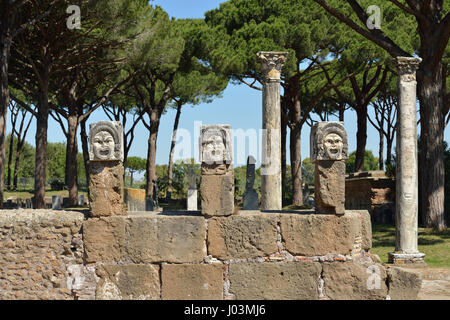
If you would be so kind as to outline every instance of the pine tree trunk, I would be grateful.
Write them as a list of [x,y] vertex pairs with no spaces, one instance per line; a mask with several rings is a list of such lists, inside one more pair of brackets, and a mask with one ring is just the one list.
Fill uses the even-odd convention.
[[7,183],[7,189],[10,190],[11,190],[11,173],[12,157],[14,145],[14,135],[15,134],[11,133],[10,138],[9,148],[8,159],[8,164]]
[[37,116],[37,123],[35,140],[36,146],[36,156],[35,161],[36,165],[35,172],[35,191],[34,189],[35,205],[35,209],[45,209],[45,195],[46,173],[46,162],[47,140],[47,134],[49,110],[48,99],[48,77],[45,81],[47,85],[43,88],[40,88],[39,97],[39,104]]
[[13,177],[13,190],[17,190],[18,176],[18,172],[20,161],[20,156],[23,150],[24,142],[25,141],[18,141],[15,155],[15,159]]
[[358,106],[357,113],[357,144],[355,164],[355,172],[362,172],[364,169],[364,159],[365,151],[367,136],[367,106]]
[[386,145],[386,161],[389,165],[392,161],[392,147],[393,141],[389,138],[387,138]]
[[379,170],[384,170],[384,135],[382,131],[380,129],[379,134]]
[[80,133],[82,145],[83,157],[85,170],[86,180],[88,191],[88,195],[89,193],[89,183],[90,179],[89,170],[89,154],[88,141],[88,137],[86,129],[86,123],[87,117],[80,122]]
[[292,204],[299,206],[303,205],[302,183],[301,160],[301,129],[300,125],[301,115],[301,108],[299,92],[299,78],[297,76],[290,79],[288,91],[290,98],[287,102],[291,102],[289,106],[290,108],[289,114],[292,127],[290,133],[290,155],[291,167],[292,189]]
[[430,68],[433,64],[433,60],[429,58],[426,53],[433,49],[433,45],[429,48],[424,49],[420,48],[423,60],[417,73],[418,79],[418,95],[420,102],[421,132],[420,139],[421,151],[419,155],[420,167],[421,169],[419,174],[421,189],[421,193],[420,197],[422,221],[425,227],[429,227],[441,231],[445,229],[446,225],[444,217],[444,183],[445,179],[444,162],[444,149],[443,145],[444,137],[444,115],[443,110],[444,102],[443,100],[444,90],[442,86],[442,62],[434,69]]
[[151,111],[150,117],[151,121],[150,126],[150,132],[148,142],[147,167],[146,169],[147,173],[146,180],[147,178],[146,195],[147,198],[153,198],[153,179],[156,179],[156,160],[157,138],[160,120],[160,114],[156,111]]
[[78,205],[78,183],[77,179],[78,169],[78,163],[77,159],[78,151],[77,136],[78,120],[76,115],[70,115],[68,118],[67,143],[66,150],[66,181],[69,193],[69,205],[74,206]]
[[[285,198],[286,188],[286,160],[286,152],[287,130],[287,124],[285,119],[283,115],[281,117],[281,167],[282,189],[282,200],[286,199]],[[283,108],[282,108],[281,112],[284,113]],[[280,103],[284,103],[283,101]]]
[[8,62],[11,42],[10,33],[8,29],[9,27],[9,23],[7,13],[8,10],[4,10],[1,15],[2,21],[0,24],[0,208],[3,208],[4,192],[4,182],[6,146],[6,129],[7,111],[9,104]]
[[168,186],[167,190],[172,192],[173,176],[173,163],[174,151],[176,139],[176,135],[179,123],[179,121],[181,113],[182,104],[178,104],[177,107],[177,111],[174,123],[172,138],[170,150],[169,160],[168,169]]

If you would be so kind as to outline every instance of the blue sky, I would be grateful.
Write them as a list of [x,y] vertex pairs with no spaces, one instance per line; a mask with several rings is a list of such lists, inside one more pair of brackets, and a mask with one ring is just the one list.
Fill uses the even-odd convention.
[[[224,92],[222,98],[215,100],[211,103],[192,106],[187,105],[183,107],[179,127],[188,130],[194,138],[194,121],[200,121],[204,124],[230,124],[234,130],[240,128],[245,130],[253,128],[259,130],[262,126],[262,97],[261,92],[243,85],[234,85],[230,84]],[[193,0],[189,1],[177,0],[156,0],[152,3],[159,5],[172,16],[178,18],[202,18],[205,12],[218,7],[224,0]],[[170,109],[162,116],[158,138],[156,164],[167,164],[169,156],[169,149],[175,115],[175,110]],[[129,156],[138,156],[146,159],[147,151],[148,130],[141,124],[136,127],[134,143],[131,148]],[[345,114],[345,126],[349,139],[349,151],[354,151],[356,147],[356,113],[352,110],[348,110]],[[53,142],[65,142],[65,138],[58,124],[50,117],[48,132],[48,141]],[[378,132],[368,123],[367,149],[372,151],[378,157]],[[309,157],[309,139],[310,129],[306,124],[302,130],[301,143],[302,159]],[[87,124],[107,119],[102,110],[94,111]],[[34,121],[27,136],[27,141],[34,145],[35,123]],[[445,140],[449,142],[450,134],[448,126],[445,132]],[[287,155],[288,164],[290,162],[288,150]],[[81,153],[81,142],[79,142],[79,148]],[[8,122],[8,132],[11,126]],[[330,121],[337,121],[337,119],[330,119]],[[197,143],[192,140],[192,144]]]

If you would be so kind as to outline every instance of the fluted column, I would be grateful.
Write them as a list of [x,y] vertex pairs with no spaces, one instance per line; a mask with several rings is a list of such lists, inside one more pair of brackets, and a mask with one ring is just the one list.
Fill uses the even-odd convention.
[[263,78],[263,98],[262,117],[263,139],[261,165],[261,210],[282,210],[282,204],[281,164],[281,131],[280,94],[281,70],[287,56],[287,52],[259,52],[258,57],[262,64]]

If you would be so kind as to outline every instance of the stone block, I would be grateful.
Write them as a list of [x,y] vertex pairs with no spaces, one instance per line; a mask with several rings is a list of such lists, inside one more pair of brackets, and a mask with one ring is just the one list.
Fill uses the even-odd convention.
[[90,162],[90,184],[89,182],[90,192],[89,199],[91,210],[92,217],[120,215],[125,215],[126,211],[124,207],[123,198],[123,173],[124,171],[123,164],[119,161]]
[[198,210],[197,203],[197,193],[198,193],[196,189],[188,189],[187,200],[187,210],[192,211],[196,211]]
[[206,231],[205,218],[197,216],[168,216],[146,213],[139,216],[129,216],[127,219],[127,234],[129,235],[127,251],[131,260],[135,263],[164,262],[180,263],[197,262],[201,262],[206,255],[206,242],[205,244]]
[[325,255],[329,253],[346,255],[351,254],[354,247],[355,238],[362,237],[363,248],[370,248],[371,244],[370,218],[367,212],[353,211],[347,211],[345,215],[339,216],[334,215],[310,214],[280,214],[282,240],[287,251],[294,255],[311,256]]
[[129,264],[127,265],[104,265],[97,268],[96,272],[100,279],[97,285],[96,292],[96,299],[101,300],[155,300],[160,299],[160,291],[159,266],[155,265],[137,265]]
[[396,267],[389,267],[387,270],[389,293],[391,300],[415,300],[417,297],[422,286],[422,278],[420,273],[415,272]]
[[223,300],[223,264],[163,264],[161,273],[162,285],[162,300]]
[[317,161],[315,165],[315,203],[316,213],[345,214],[345,160],[336,161],[328,160],[326,161]]
[[359,264],[351,262],[334,262],[323,264],[324,293],[326,297],[332,300],[385,300],[388,292],[386,281],[387,276],[385,267],[380,264]]
[[318,280],[322,269],[320,263],[310,262],[268,262],[266,263],[237,263],[229,265],[230,294],[234,294],[237,300],[303,300],[318,299]]
[[135,211],[145,211],[145,205],[146,201],[145,196],[145,191],[144,189],[140,189],[124,188],[124,195],[126,206],[128,212]]
[[224,260],[236,258],[249,258],[267,256],[273,253],[277,252],[277,227],[278,215],[272,214],[258,214],[250,214],[225,217],[215,217],[208,220],[208,253],[214,257]]
[[83,238],[87,264],[88,263],[103,262],[115,262],[122,261],[125,257],[125,219],[122,217],[105,217],[89,219],[83,223]]
[[200,190],[201,198],[202,214],[206,216],[228,216],[233,214],[234,208],[234,179],[233,175],[202,175]]

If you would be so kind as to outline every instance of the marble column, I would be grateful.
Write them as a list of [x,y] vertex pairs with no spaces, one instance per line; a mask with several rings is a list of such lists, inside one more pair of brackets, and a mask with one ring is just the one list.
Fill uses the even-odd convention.
[[394,253],[389,253],[389,262],[395,264],[424,263],[424,254],[418,252],[418,165],[417,142],[416,94],[416,72],[422,60],[420,58],[402,57],[397,57],[396,62],[398,70],[398,82],[399,102],[397,119],[397,151],[396,180],[396,211],[395,215],[396,223],[396,247]]
[[280,94],[281,70],[287,56],[287,52],[259,52],[258,57],[261,62],[263,74],[263,96],[262,119],[263,139],[261,165],[261,210],[282,210],[282,204],[281,165],[281,113]]

